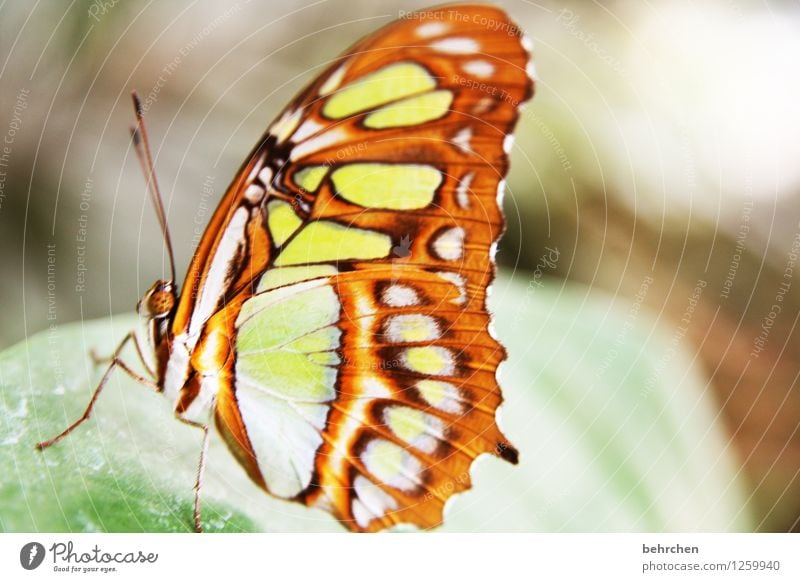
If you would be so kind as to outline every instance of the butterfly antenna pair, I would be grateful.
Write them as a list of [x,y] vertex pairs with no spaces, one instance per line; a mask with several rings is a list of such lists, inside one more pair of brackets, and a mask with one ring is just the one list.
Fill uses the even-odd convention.
[[136,91],[132,91],[132,96],[136,117],[136,125],[131,127],[131,135],[139,162],[146,180],[148,190],[161,228],[169,259],[172,283],[176,280],[176,275],[173,250],[162,197],[157,181],[147,132],[144,122],[144,114],[141,102]]
[[[162,231],[169,258],[172,281],[176,280],[173,251],[160,189],[157,184],[149,142],[144,124],[142,106],[137,94],[132,93],[137,122],[135,126],[131,127],[131,133],[138,158],[146,179],[147,185]],[[130,332],[123,339],[110,357],[95,359],[110,362],[102,378],[97,386],[83,415],[65,430],[53,438],[35,444],[38,450],[43,450],[60,441],[88,419],[99,396],[115,367],[119,367],[137,381],[158,391],[160,387],[152,381],[138,374],[120,359],[123,348],[130,342],[134,343],[137,352],[143,363],[148,367],[144,357],[135,332]]]

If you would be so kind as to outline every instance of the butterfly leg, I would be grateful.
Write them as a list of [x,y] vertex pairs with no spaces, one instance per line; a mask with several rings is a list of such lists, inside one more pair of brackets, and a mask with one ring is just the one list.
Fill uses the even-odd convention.
[[[145,357],[138,334],[134,331],[129,333],[133,342],[133,344],[140,361],[151,378],[156,378],[156,373],[148,361]],[[90,355],[95,365],[106,363],[110,363],[114,359],[114,355],[106,356],[100,356],[93,347],[90,351]],[[119,366],[123,367],[130,376],[135,378],[133,372],[124,365]]]
[[110,363],[94,391],[89,403],[86,409],[81,417],[60,434],[48,440],[37,443],[36,448],[40,450],[50,447],[65,437],[69,434],[89,418],[96,402],[101,392],[105,386],[115,368],[119,367],[136,381],[158,390],[158,386],[152,381],[142,376],[135,372],[118,357],[128,342],[135,338],[135,332],[129,332],[116,348],[110,359]]
[[201,491],[208,451],[210,434],[209,431],[209,426],[177,416],[180,421],[191,426],[202,429],[204,433],[194,490],[195,494],[193,515],[195,528],[196,533],[202,533],[201,508]]

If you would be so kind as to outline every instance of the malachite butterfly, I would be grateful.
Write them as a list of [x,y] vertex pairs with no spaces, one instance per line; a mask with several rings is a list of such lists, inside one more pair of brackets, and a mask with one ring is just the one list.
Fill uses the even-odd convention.
[[[533,95],[529,41],[499,7],[479,5],[451,5],[408,14],[357,43],[300,93],[268,128],[227,189],[193,257],[180,294],[173,280],[156,282],[138,305],[147,322],[147,338],[130,333],[118,348],[84,416],[59,436],[38,446],[50,446],[85,420],[109,374],[116,366],[157,389],[174,403],[176,418],[203,429],[205,435],[195,498],[195,525],[200,530],[200,486],[210,427],[214,427],[252,480],[273,496],[327,510],[352,531],[376,531],[402,523],[428,529],[442,523],[444,505],[452,495],[470,487],[470,464],[484,452],[516,464],[518,453],[499,430],[495,417],[502,398],[495,374],[506,353],[493,335],[485,298],[494,276],[494,251],[504,226],[501,204],[513,131],[521,105]],[[134,134],[171,257],[169,237],[139,108]],[[139,375],[118,358],[127,343],[133,343],[147,373]]]

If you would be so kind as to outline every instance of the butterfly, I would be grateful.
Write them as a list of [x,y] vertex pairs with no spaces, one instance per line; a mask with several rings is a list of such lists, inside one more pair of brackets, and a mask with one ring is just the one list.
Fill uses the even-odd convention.
[[[361,40],[338,58],[282,111],[241,166],[206,228],[179,293],[165,214],[157,186],[140,105],[133,134],[169,252],[172,278],[155,282],[138,304],[147,326],[146,338],[132,331],[117,348],[84,416],[40,449],[52,445],[84,421],[113,369],[119,368],[168,397],[179,420],[202,429],[204,436],[195,494],[195,527],[201,531],[200,494],[210,430],[213,426],[251,479],[272,496],[326,510],[352,531],[376,531],[403,523],[425,529],[441,524],[446,500],[471,486],[469,470],[475,458],[486,452],[517,464],[519,454],[497,427],[496,415],[503,398],[495,374],[506,353],[493,334],[485,300],[495,272],[494,253],[505,224],[501,208],[513,131],[521,106],[534,93],[529,41],[500,8],[481,5],[451,5],[410,13]],[[119,357],[131,343],[147,371],[141,375]]]

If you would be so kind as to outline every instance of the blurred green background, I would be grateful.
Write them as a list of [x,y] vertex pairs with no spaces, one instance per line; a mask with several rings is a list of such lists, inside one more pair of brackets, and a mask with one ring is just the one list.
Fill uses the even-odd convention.
[[[527,460],[516,474],[494,466],[486,488],[466,495],[452,527],[548,531],[744,529],[800,530],[800,424],[797,255],[800,248],[800,110],[797,106],[800,10],[790,2],[529,2],[500,2],[533,40],[540,82],[518,126],[506,205],[509,227],[497,257],[505,273],[499,288],[498,325],[510,350],[505,417]],[[192,487],[159,482],[157,466],[139,448],[133,486],[108,487],[108,464],[77,463],[98,481],[72,475],[61,486],[65,450],[38,459],[25,453],[40,433],[77,415],[96,376],[81,359],[88,348],[113,341],[107,323],[67,326],[130,311],[146,288],[165,272],[161,239],[127,135],[133,118],[128,93],[137,88],[145,103],[159,178],[166,200],[179,271],[185,268],[220,194],[268,122],[306,82],[355,39],[425,2],[376,1],[102,2],[42,3],[6,2],[0,8],[0,275],[0,349],[18,344],[0,358],[2,475],[0,485],[1,529],[130,529],[143,522],[139,512],[109,528],[96,519],[36,520],[36,502],[9,509],[22,498],[74,500],[74,512],[104,512],[97,492],[112,492],[111,509],[164,489],[186,503]],[[93,430],[115,432],[118,415],[154,410],[169,418],[169,405],[157,399],[131,402],[121,396]],[[240,529],[303,529],[302,516],[281,522],[271,515]],[[217,483],[219,506],[251,515]],[[134,441],[156,446],[145,428],[125,421]],[[103,445],[100,452],[111,465],[129,460]],[[53,358],[60,352],[70,367],[53,377]],[[643,445],[660,453],[648,463],[637,462]],[[712,515],[697,511],[716,495],[720,501]],[[34,496],[26,480],[51,483]],[[194,470],[189,452],[177,473]],[[273,504],[253,494],[249,505]],[[83,435],[89,453],[98,440]]]

